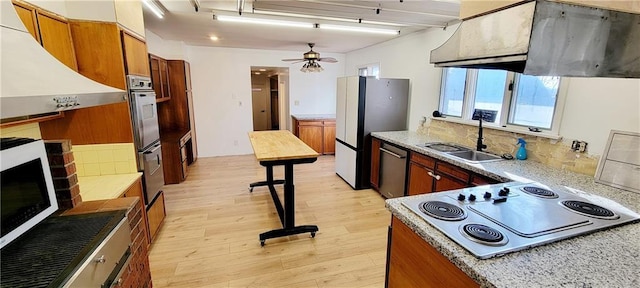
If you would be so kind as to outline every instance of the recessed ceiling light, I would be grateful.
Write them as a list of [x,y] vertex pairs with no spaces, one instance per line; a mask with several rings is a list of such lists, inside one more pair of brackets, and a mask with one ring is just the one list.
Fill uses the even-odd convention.
[[210,39],[213,41],[217,41],[220,39],[216,36],[210,36]]
[[260,75],[262,73],[258,72],[254,72],[255,75]]
[[264,72],[268,70],[264,69],[259,69],[259,71],[260,71]]

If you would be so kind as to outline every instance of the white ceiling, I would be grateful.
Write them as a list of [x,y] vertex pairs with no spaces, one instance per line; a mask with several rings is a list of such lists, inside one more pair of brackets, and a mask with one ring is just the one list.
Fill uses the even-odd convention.
[[[278,1],[246,0],[242,17],[264,18],[321,24],[331,24],[400,30],[400,35],[384,35],[316,29],[294,28],[240,23],[222,22],[213,19],[213,14],[222,15],[239,16],[237,0],[152,0],[161,5],[165,12],[164,19],[159,19],[145,7],[144,14],[146,28],[166,40],[182,41],[187,45],[294,51],[298,49],[302,53],[308,51],[307,43],[316,43],[314,50],[320,52],[345,53],[362,48],[430,27],[441,27],[456,22],[459,9],[459,0],[416,0],[350,1],[314,0],[288,1],[282,0]],[[308,15],[308,17],[289,17],[258,14],[262,11],[273,12],[283,12]],[[360,23],[356,20],[394,23],[397,25],[375,25]],[[350,18],[352,22],[337,21],[328,17]],[[212,41],[209,36],[217,36],[220,40]],[[196,13],[194,2],[200,7]]]

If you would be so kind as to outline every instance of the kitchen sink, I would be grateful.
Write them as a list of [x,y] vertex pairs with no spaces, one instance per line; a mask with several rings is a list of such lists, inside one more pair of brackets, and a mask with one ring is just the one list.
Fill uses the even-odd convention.
[[491,162],[504,160],[500,156],[484,152],[471,150],[466,150],[468,151],[450,152],[446,154],[459,158],[468,162],[476,163],[485,162]]
[[424,144],[420,144],[416,145],[420,147],[432,149],[437,151],[446,153],[463,151],[470,151],[470,149],[465,147],[460,146],[452,143],[436,142],[428,143],[430,142]]

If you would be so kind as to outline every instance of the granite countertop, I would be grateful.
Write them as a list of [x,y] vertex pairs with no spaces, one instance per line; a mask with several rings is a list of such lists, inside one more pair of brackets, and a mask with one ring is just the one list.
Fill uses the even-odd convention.
[[138,172],[136,173],[111,175],[93,176],[88,176],[78,177],[78,182],[80,185],[80,194],[83,201],[104,200],[117,198],[129,188],[136,180],[142,176],[142,173]]
[[[413,230],[417,234],[483,287],[640,287],[640,224],[636,223],[569,239],[508,254],[501,257],[483,260],[478,259],[399,203],[399,198],[386,200],[386,206],[395,216]],[[442,142],[438,139],[408,131],[374,132],[372,136],[455,165],[482,175],[502,181],[539,182],[549,186],[552,190],[563,188],[595,201],[604,201],[600,196],[610,199],[636,212],[640,211],[640,194],[619,189],[596,183],[593,177],[553,168],[531,161],[508,160],[478,164],[471,164],[435,151],[415,146],[417,144],[428,142]],[[420,195],[408,197],[425,197]]]
[[298,120],[335,120],[336,116],[335,114],[297,114],[293,115],[293,113],[291,116]]

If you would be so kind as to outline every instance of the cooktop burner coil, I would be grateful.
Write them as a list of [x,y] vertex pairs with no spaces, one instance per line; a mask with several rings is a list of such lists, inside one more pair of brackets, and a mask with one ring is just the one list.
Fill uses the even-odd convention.
[[452,204],[440,201],[427,201],[419,204],[420,211],[432,217],[443,220],[450,221],[457,221],[465,219],[467,216],[464,210],[457,206]]
[[566,200],[560,202],[564,207],[570,210],[583,215],[600,219],[611,220],[618,219],[619,216],[610,210],[606,208],[590,203],[581,201],[570,200]]
[[520,189],[524,190],[523,191],[531,195],[543,198],[553,199],[559,197],[558,194],[550,190],[534,186],[526,186]]
[[497,230],[488,226],[480,224],[467,224],[459,226],[460,233],[469,239],[475,242],[482,244],[493,246],[502,246],[508,243],[508,238],[504,234]]

